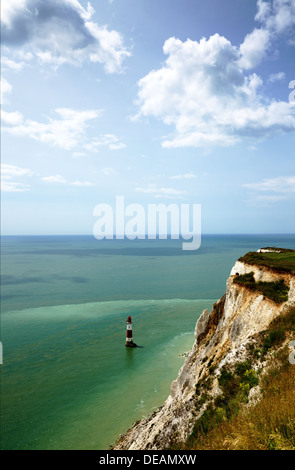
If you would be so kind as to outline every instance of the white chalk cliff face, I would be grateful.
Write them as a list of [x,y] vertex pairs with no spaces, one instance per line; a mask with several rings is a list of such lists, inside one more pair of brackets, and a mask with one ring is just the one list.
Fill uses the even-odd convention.
[[[184,441],[191,433],[195,422],[202,414],[206,408],[206,404],[196,412],[195,400],[196,384],[207,376],[209,367],[214,366],[213,383],[210,393],[213,397],[219,395],[221,391],[218,385],[218,376],[223,365],[245,360],[247,356],[247,344],[252,341],[256,334],[267,329],[272,320],[278,316],[290,306],[295,304],[295,275],[278,273],[264,267],[252,266],[237,261],[233,267],[227,282],[225,295],[214,305],[211,312],[205,309],[197,322],[195,330],[195,342],[178,375],[177,379],[171,384],[171,393],[162,407],[147,418],[136,423],[118,441],[114,447],[115,450],[125,449],[132,450],[160,450],[170,445],[174,441]],[[232,282],[236,273],[241,274],[254,272],[255,281],[273,282],[282,279],[289,288],[288,300],[280,304],[275,303],[258,292],[250,291],[246,287]]]

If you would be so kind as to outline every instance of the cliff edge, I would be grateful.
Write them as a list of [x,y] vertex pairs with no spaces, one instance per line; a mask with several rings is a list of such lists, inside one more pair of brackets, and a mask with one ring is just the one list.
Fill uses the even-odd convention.
[[[160,450],[171,447],[175,442],[184,442],[196,431],[196,426],[206,411],[212,410],[212,403],[219,403],[218,411],[222,419],[222,413],[228,413],[230,400],[224,385],[229,376],[235,386],[235,398],[249,406],[259,399],[259,380],[266,372],[272,360],[272,352],[266,345],[266,337],[271,324],[292,310],[294,318],[295,296],[295,251],[290,250],[280,251],[276,249],[266,248],[254,253],[249,253],[235,263],[226,284],[226,292],[213,306],[211,312],[205,309],[196,323],[194,344],[179,372],[177,379],[172,382],[170,394],[162,407],[148,417],[134,424],[114,445],[113,450]],[[283,337],[279,348],[286,348],[293,338],[293,332]],[[238,370],[239,378],[234,380],[234,375]],[[225,407],[220,406],[225,403]]]

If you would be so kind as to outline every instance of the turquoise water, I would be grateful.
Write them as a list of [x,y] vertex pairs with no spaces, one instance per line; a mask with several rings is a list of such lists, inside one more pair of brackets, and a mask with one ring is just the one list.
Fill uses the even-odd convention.
[[[163,403],[169,394],[171,381],[176,378],[184,359],[181,355],[189,350],[193,343],[195,322],[205,307],[211,309],[213,302],[224,293],[226,279],[235,260],[246,252],[265,246],[278,246],[295,248],[295,236],[203,236],[201,249],[194,252],[183,252],[179,240],[98,241],[90,237],[2,237],[1,316],[1,340],[3,344],[3,364],[1,368],[1,449],[106,449],[135,421],[147,415]],[[128,314],[132,316],[134,341],[140,346],[132,350],[125,348],[126,321]]]

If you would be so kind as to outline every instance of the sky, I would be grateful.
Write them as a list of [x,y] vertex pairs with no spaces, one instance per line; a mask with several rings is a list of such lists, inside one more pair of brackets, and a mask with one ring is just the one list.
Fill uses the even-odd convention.
[[94,207],[99,204],[108,204],[116,211],[116,196],[124,196],[125,204],[138,204],[145,208],[150,204],[201,205],[202,234],[295,233],[295,165],[294,161],[295,125],[295,0],[92,0],[1,0],[1,231],[2,235],[92,234],[95,222]]

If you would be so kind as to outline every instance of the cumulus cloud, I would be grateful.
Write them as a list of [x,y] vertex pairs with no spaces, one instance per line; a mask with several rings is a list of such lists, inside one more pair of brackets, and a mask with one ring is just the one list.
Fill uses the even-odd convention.
[[154,70],[139,81],[138,103],[140,107],[139,116],[152,116],[162,120],[165,124],[174,126],[176,132],[172,138],[163,142],[164,147],[196,146],[209,145],[231,145],[246,137],[264,137],[275,132],[295,130],[295,110],[290,103],[277,101],[265,101],[259,90],[262,84],[261,78],[256,74],[245,75],[240,63],[240,55],[238,49],[222,36],[215,34],[208,39],[202,38],[200,42],[189,40],[183,41],[172,37],[164,43],[164,52],[168,57],[164,65],[158,70]]
[[[256,19],[262,24],[262,28],[256,28],[246,36],[242,44],[238,47],[234,45],[226,38],[218,34],[196,41],[188,39],[185,41],[172,37],[165,41],[163,51],[167,57],[162,67],[149,73],[138,82],[138,101],[139,111],[136,117],[153,117],[159,119],[172,129],[171,136],[162,142],[163,147],[205,146],[219,145],[223,146],[232,145],[246,138],[263,138],[282,132],[293,132],[295,128],[295,109],[293,103],[267,99],[263,94],[261,77],[251,70],[261,62],[272,46],[273,37],[281,33],[290,34],[290,27],[294,24],[295,14],[294,8],[295,0],[275,0],[271,3],[259,1]],[[284,78],[281,73],[272,77],[272,81]],[[287,19],[286,10],[291,17]]]
[[269,30],[273,33],[280,33],[291,32],[291,28],[295,23],[295,0],[276,0],[270,1],[258,0],[257,3],[258,10],[255,19],[261,23],[265,29]]
[[20,112],[2,112],[3,130],[13,135],[21,137],[26,136],[30,138],[69,150],[77,146],[83,137],[89,121],[95,119],[101,114],[101,110],[93,110],[79,111],[67,108],[59,108],[54,111],[59,117],[55,119],[49,117],[47,122],[39,122],[25,118]]
[[260,23],[260,28],[255,28],[251,33],[246,36],[244,41],[240,47],[241,59],[240,63],[243,68],[248,69],[254,68],[256,66],[263,60],[270,48],[273,42],[277,39],[278,35],[287,35],[289,42],[294,40],[294,32],[292,29],[295,23],[295,0],[275,0],[271,1],[257,0],[257,13],[255,17],[256,21]]
[[3,0],[1,9],[2,37],[2,43],[8,47],[21,48],[34,53],[42,63],[48,63],[56,67],[66,63],[74,65],[82,64],[86,60],[102,64],[107,73],[121,72],[124,59],[130,55],[130,51],[126,48],[122,35],[117,31],[108,29],[106,25],[100,26],[92,20],[94,9],[88,1],[87,8],[83,8],[78,0]]
[[241,44],[240,49],[241,57],[240,62],[240,66],[244,69],[251,69],[257,66],[263,59],[266,55],[269,48],[271,44],[271,34],[269,30],[263,29],[254,29],[252,33],[248,34],[245,38],[244,42]]

